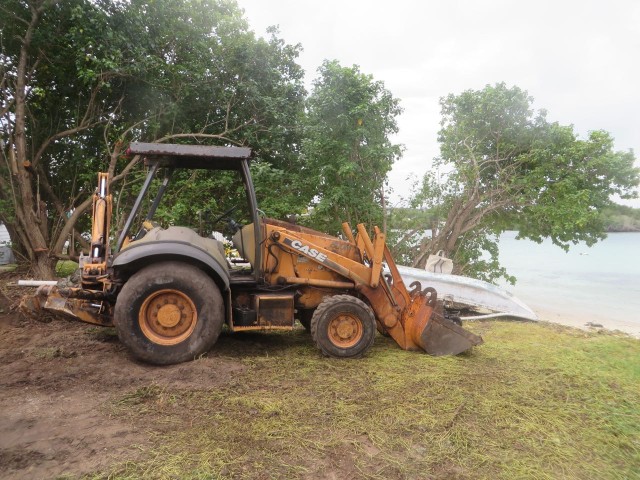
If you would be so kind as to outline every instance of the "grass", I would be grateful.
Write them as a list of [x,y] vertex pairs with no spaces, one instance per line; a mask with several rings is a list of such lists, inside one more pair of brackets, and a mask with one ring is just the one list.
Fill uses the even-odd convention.
[[36,358],[40,360],[50,360],[54,358],[67,358],[76,357],[77,353],[73,351],[66,350],[62,347],[45,347],[34,349],[31,355]]
[[[60,260],[56,263],[55,272],[56,276],[60,278],[68,277],[68,276],[73,274],[79,267],[79,263],[69,260]],[[13,272],[18,268],[18,264],[9,264],[7,265],[0,265],[0,273],[9,272]]]
[[139,462],[120,464],[94,478],[132,479],[279,478],[386,478],[501,479],[526,478],[545,479],[640,479],[640,341],[626,337],[585,332],[552,325],[527,323],[489,322],[470,325],[470,329],[482,334],[486,343],[467,355],[437,358],[398,349],[390,339],[378,337],[371,353],[365,359],[350,361],[322,358],[312,347],[309,337],[301,332],[255,336],[265,343],[258,349],[242,353],[242,339],[226,338],[211,356],[231,357],[245,365],[243,370],[219,387],[188,391],[145,384],[110,403],[111,414],[140,424],[154,439]]

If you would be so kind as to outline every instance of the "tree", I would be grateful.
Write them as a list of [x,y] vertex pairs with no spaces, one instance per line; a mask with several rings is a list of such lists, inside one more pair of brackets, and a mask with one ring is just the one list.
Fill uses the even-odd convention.
[[[109,170],[114,183],[126,179],[128,186],[140,176],[131,174],[133,162],[121,154],[132,139],[147,141],[195,141],[223,145],[251,145],[259,158],[273,169],[298,171],[299,127],[303,112],[302,70],[295,61],[300,47],[285,45],[274,30],[268,40],[256,39],[235,2],[222,0],[171,0],[116,2],[108,0],[7,0],[0,8],[2,27],[0,62],[0,123],[3,160],[0,170],[0,218],[10,229],[14,241],[32,264],[35,276],[51,277],[56,259],[76,226],[83,227],[83,214],[88,208],[97,170]],[[128,189],[117,191],[117,213],[127,210]],[[194,189],[195,199],[216,201],[211,192]]]
[[[98,78],[77,88],[82,81],[76,76],[64,75],[64,68],[78,60],[78,55],[63,47],[71,33],[69,20],[80,3],[74,1],[58,3],[52,0],[42,0],[30,2],[10,1],[2,5],[2,49],[0,60],[2,94],[1,121],[4,162],[0,182],[3,207],[2,220],[10,226],[14,241],[33,263],[36,272],[48,275],[52,269],[48,253],[52,232],[49,216],[50,210],[62,215],[65,209],[46,174],[45,165],[47,153],[56,143],[63,144],[71,137],[83,134],[104,120],[106,111],[100,100],[100,92],[106,77]],[[94,10],[90,10],[85,18],[93,18]],[[79,39],[94,44],[86,35]],[[56,100],[52,99],[49,92],[55,92]]]
[[302,151],[305,161],[303,176],[314,199],[313,204],[314,208],[309,222],[316,228],[330,232],[340,232],[342,221],[384,225],[383,208],[385,197],[384,188],[387,174],[393,163],[401,154],[401,147],[388,138],[397,131],[396,117],[402,112],[398,102],[380,81],[374,81],[372,76],[361,73],[358,67],[341,67],[337,61],[325,61],[319,70],[319,77],[314,81],[312,93],[307,102],[307,118]]
[[608,208],[603,212],[606,231],[609,232],[640,232],[640,208],[634,208],[627,206],[617,204]]
[[611,197],[616,194],[624,198],[634,198],[639,179],[633,152],[614,152],[612,136],[603,131],[592,131],[586,139],[579,139],[571,127],[548,122],[544,111],[535,112],[531,106],[533,100],[526,92],[516,87],[509,88],[503,83],[476,91],[470,90],[458,95],[450,95],[441,100],[442,118],[439,136],[441,156],[434,161],[435,169],[425,175],[421,189],[413,200],[415,206],[431,209],[437,219],[431,224],[433,235],[421,240],[413,265],[424,266],[428,254],[441,250],[454,258],[458,272],[490,280],[503,276],[513,281],[500,266],[497,259],[497,236],[509,227],[518,229],[520,237],[540,242],[545,237],[550,237],[555,244],[567,250],[572,243],[583,241],[590,245],[605,237],[602,210],[612,204]]

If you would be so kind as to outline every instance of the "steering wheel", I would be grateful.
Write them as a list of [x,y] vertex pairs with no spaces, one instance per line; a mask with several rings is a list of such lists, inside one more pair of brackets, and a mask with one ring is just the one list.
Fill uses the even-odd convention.
[[238,223],[232,218],[231,219],[230,214],[236,210],[241,205],[235,205],[229,209],[219,216],[213,221],[212,225],[216,225],[219,221],[226,217],[229,217],[227,224],[229,229],[231,230],[232,234],[234,234],[243,227]]
[[229,209],[219,216],[213,221],[213,225],[214,225],[221,220],[229,215],[233,212],[238,208],[239,208],[239,205],[235,205]]

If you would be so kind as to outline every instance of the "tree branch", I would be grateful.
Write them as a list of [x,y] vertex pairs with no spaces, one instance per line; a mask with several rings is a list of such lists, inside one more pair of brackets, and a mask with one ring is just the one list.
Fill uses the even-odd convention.
[[44,140],[33,159],[33,164],[37,165],[45,151],[52,142],[75,134],[93,127],[106,121],[102,119],[92,122],[90,121],[91,113],[95,109],[96,96],[101,87],[100,84],[93,89],[83,117],[78,126],[57,133]]
[[91,206],[93,201],[93,197],[89,196],[83,203],[76,207],[71,216],[67,220],[58,237],[58,238],[51,251],[56,254],[61,251],[67,238],[75,226],[78,220],[83,213]]
[[139,160],[140,159],[140,155],[135,155],[120,173],[112,178],[110,177],[111,179],[109,185],[110,186],[114,184],[119,181],[127,175]]
[[192,133],[183,133],[179,134],[173,134],[167,135],[156,140],[156,143],[161,143],[171,139],[183,138],[206,139],[216,139],[223,140],[236,145],[241,145],[242,143],[231,139],[222,134],[214,134]]
[[220,134],[190,133],[169,134],[154,141],[158,143],[161,143],[167,140],[178,138],[210,139],[219,139],[237,145],[243,145],[243,143],[232,139],[227,136],[228,134],[236,132],[256,121],[255,117],[251,117],[251,118],[231,129],[227,128]]
[[17,21],[22,23],[28,27],[30,23],[29,21],[17,15],[15,11],[10,10],[2,6],[0,6],[0,11],[1,11],[6,15],[12,18]]

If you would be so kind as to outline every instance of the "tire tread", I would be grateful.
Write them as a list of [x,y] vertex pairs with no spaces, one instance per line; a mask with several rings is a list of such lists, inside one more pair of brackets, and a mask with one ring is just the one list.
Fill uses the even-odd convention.
[[[326,298],[319,304],[314,313],[311,320],[311,335],[317,348],[326,356],[345,358],[361,358],[373,345],[375,340],[376,326],[375,318],[372,309],[364,302],[358,298],[350,295],[335,295]],[[350,303],[363,310],[368,318],[361,318],[365,330],[363,334],[364,339],[364,343],[358,346],[357,353],[346,355],[338,355],[331,351],[323,344],[322,336],[318,335],[318,329],[322,319],[331,308],[341,303]]]

